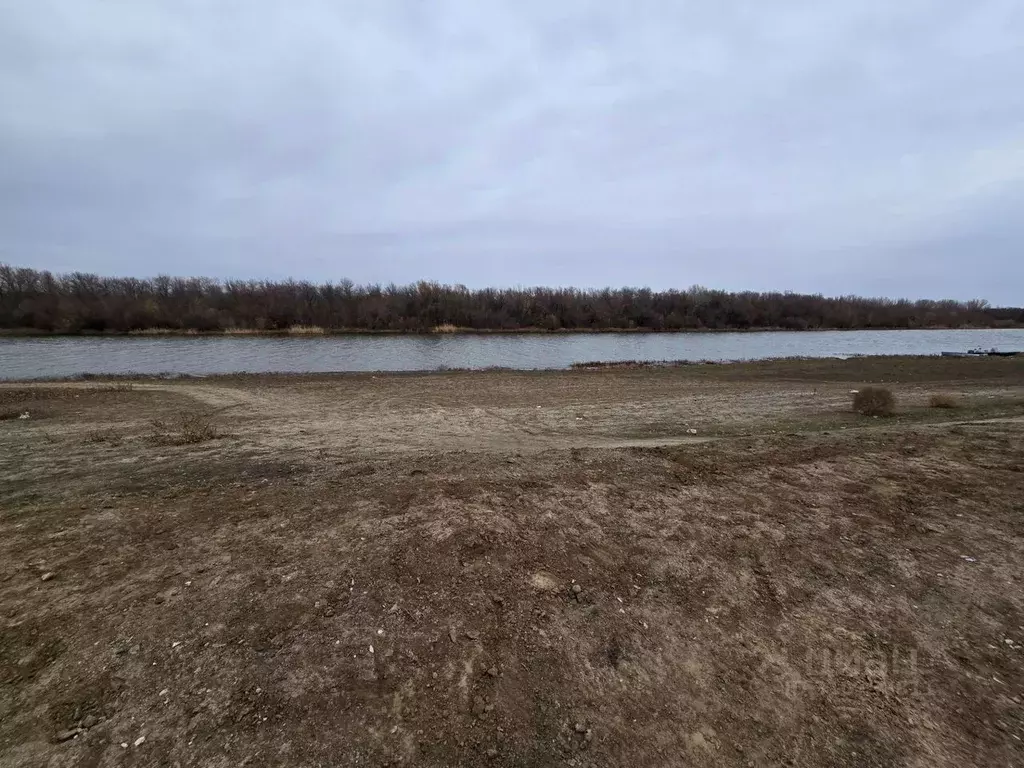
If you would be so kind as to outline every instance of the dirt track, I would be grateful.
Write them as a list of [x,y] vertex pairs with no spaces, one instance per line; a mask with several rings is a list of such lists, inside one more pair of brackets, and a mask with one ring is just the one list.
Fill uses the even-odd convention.
[[[894,359],[578,372],[218,378],[198,381],[0,385],[0,414],[31,416],[0,421],[0,765],[707,765],[992,766],[1024,763],[1024,506],[1024,361]],[[848,412],[849,390],[872,381],[890,382],[901,406],[894,419],[864,419]],[[213,428],[219,436],[182,444],[181,414]],[[941,411],[925,407],[933,392],[956,392],[963,407]]]

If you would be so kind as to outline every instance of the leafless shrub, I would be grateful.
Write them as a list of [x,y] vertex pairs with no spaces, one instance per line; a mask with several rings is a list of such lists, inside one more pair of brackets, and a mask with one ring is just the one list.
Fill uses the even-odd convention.
[[934,408],[951,409],[957,408],[961,405],[959,401],[954,395],[947,393],[940,393],[931,395],[929,402],[930,407]]
[[866,416],[892,416],[895,409],[895,399],[892,392],[888,388],[868,386],[861,389],[854,394],[853,401],[853,411]]

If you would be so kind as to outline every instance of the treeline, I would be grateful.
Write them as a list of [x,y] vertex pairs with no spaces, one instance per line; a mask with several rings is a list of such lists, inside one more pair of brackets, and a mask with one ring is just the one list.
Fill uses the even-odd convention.
[[160,277],[150,279],[110,278],[81,273],[59,274],[0,264],[0,325],[1,329],[59,333],[126,332],[162,329],[186,332],[210,332],[234,330],[281,331],[300,326],[367,331],[423,332],[446,328],[481,330],[565,330],[836,329],[1024,326],[1024,308],[991,308],[986,301],[917,301],[777,293],[732,293],[695,287],[684,290],[654,291],[644,288],[588,290],[542,288],[477,290],[426,282],[405,286],[357,285],[347,280],[336,283],[245,281]]

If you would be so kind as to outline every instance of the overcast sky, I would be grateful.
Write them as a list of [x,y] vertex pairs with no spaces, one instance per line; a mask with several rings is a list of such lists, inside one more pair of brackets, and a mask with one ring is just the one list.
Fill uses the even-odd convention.
[[40,268],[137,275],[170,274],[401,282],[429,279],[470,285],[642,285],[685,288],[695,282],[719,288],[990,299],[993,303],[1024,305],[1024,4],[1018,0],[683,1],[459,0],[440,2],[365,0],[0,0],[0,261]]

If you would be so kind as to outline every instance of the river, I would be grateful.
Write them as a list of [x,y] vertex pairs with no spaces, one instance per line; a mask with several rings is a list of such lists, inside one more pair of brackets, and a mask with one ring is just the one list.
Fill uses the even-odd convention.
[[1004,330],[932,330],[712,333],[517,334],[393,336],[351,335],[300,337],[213,336],[177,337],[0,337],[0,379],[23,379],[73,376],[79,374],[209,374],[243,372],[312,372],[413,371],[500,366],[517,369],[559,369],[584,361],[747,360],[787,357],[842,357],[858,355],[935,354],[978,347],[1009,351],[1024,350],[1024,329]]

